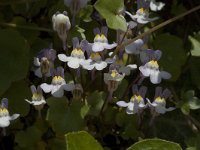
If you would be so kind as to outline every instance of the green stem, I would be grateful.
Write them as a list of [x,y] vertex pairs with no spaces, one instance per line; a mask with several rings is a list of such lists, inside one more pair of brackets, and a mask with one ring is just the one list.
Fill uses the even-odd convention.
[[164,22],[163,22],[160,24],[152,28],[146,32],[143,33],[137,36],[131,40],[123,43],[121,45],[117,46],[117,47],[111,56],[112,57],[116,55],[116,52],[117,54],[119,50],[124,48],[126,46],[130,44],[136,40],[142,38],[147,35],[148,35],[153,32],[173,22],[185,16],[190,14],[191,13],[196,11],[200,9],[200,5],[198,6],[197,6],[191,9],[186,12],[179,15]]
[[38,27],[34,27],[19,25],[11,23],[0,23],[0,26],[6,26],[16,28],[22,29],[33,30],[41,31],[46,32],[53,32],[53,30],[46,28]]

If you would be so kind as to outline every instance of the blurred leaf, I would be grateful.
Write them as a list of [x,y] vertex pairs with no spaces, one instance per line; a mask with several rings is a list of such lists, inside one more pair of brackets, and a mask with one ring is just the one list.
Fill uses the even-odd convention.
[[18,144],[19,146],[23,148],[27,148],[37,146],[37,143],[41,141],[41,140],[42,133],[37,127],[33,126],[28,128],[24,131],[19,131],[16,135],[15,140]]
[[92,93],[87,97],[88,104],[90,107],[89,114],[94,116],[98,116],[103,105],[104,101],[106,97],[106,94],[104,92],[100,92],[96,91]]
[[192,45],[192,47],[191,52],[192,56],[200,56],[200,33],[199,33],[194,36],[196,37],[189,36],[189,40],[191,41]]
[[127,149],[128,150],[182,150],[182,149],[179,144],[172,142],[164,140],[158,139],[145,139],[147,140],[143,140],[136,143]]
[[51,150],[66,150],[66,145],[65,141],[57,138],[50,140],[49,143]]
[[41,9],[45,7],[46,7],[47,1],[47,0],[27,0],[23,3],[12,3],[12,7],[13,11],[17,14],[20,14],[27,17],[31,17],[36,16],[39,12],[40,14]]
[[115,2],[112,1],[114,0],[98,0],[95,4],[94,6],[103,18],[105,18],[108,26],[110,28],[118,30],[119,29],[123,31],[126,31],[127,29],[127,24],[125,19],[122,15],[121,12],[124,8],[124,1],[122,0],[115,0]]
[[30,104],[25,101],[24,99],[31,99],[32,95],[29,87],[27,83],[23,80],[19,81],[12,83],[8,90],[3,94],[3,98],[4,97],[8,98],[9,102],[9,111],[12,115],[14,113],[18,113],[21,115],[19,116],[24,116],[28,114],[30,108]]
[[48,110],[47,119],[47,120],[51,122],[52,124],[53,129],[59,134],[64,134],[71,131],[76,131],[82,129],[84,126],[83,114],[81,117],[81,108],[85,106],[84,105],[82,102],[78,101],[73,101],[71,105],[68,106],[67,101],[67,100],[65,97],[61,98],[56,98],[52,97],[47,99],[47,102],[50,107]]
[[188,113],[189,115],[190,109],[195,110],[200,108],[200,98],[199,100],[196,96],[195,98],[195,92],[192,90],[188,90],[190,91],[185,92],[182,96],[183,101],[181,101],[181,109],[183,113],[187,115]]
[[[35,39],[39,36],[40,32],[36,30],[30,30],[26,29],[16,28],[24,38],[28,40],[29,43],[33,43]],[[30,27],[38,27],[35,23],[31,23],[27,22],[26,21],[23,17],[15,17],[12,22],[13,23],[17,25],[25,26]]]
[[67,147],[67,150],[95,150],[93,149],[98,150],[103,150],[103,148],[101,146],[91,135],[84,131],[79,131],[81,132],[77,132],[69,133],[65,135]]
[[87,5],[87,6],[82,9],[81,9],[80,13],[80,17],[84,19],[83,20],[84,22],[88,22],[92,21],[91,17],[90,17],[93,11],[93,6],[91,5]]
[[196,85],[199,90],[200,90],[200,68],[199,70],[200,62],[200,57],[191,57],[190,63],[190,67],[191,77],[193,84]]
[[172,74],[172,78],[169,80],[175,81],[178,79],[181,73],[181,69],[182,67],[185,63],[187,57],[185,51],[183,47],[183,43],[181,39],[173,35],[167,34],[169,33],[163,33],[165,34],[158,35],[155,40],[154,42],[153,40],[154,49],[159,49],[161,50],[163,54],[161,58],[160,63],[163,68],[163,70],[165,70]]
[[7,89],[13,81],[16,81],[25,78],[27,74],[29,65],[29,48],[26,42],[22,36],[16,31],[6,29],[8,30],[0,30],[0,47],[1,47],[0,64],[1,68],[0,73],[0,77],[1,81],[0,88],[0,96],[4,91],[8,90]]

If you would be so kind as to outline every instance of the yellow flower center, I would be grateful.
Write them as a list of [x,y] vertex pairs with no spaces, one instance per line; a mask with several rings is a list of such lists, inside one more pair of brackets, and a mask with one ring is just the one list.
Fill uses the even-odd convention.
[[149,13],[148,9],[142,8],[141,8],[137,10],[137,13],[142,14],[148,14]]
[[71,55],[72,56],[83,56],[84,55],[83,51],[79,48],[79,49],[76,48],[72,50]]
[[165,101],[165,99],[160,97],[159,95],[155,100],[155,102],[160,103],[166,102]]
[[114,78],[115,77],[119,74],[116,70],[112,70],[111,76]]
[[151,60],[149,63],[152,67],[159,68],[158,62],[155,60]]
[[97,53],[91,53],[90,57],[91,59],[96,61],[101,60],[101,58],[100,54],[96,52]]
[[139,95],[134,95],[131,97],[131,101],[134,102],[136,100],[138,103],[142,101],[140,100],[144,99]]
[[35,92],[32,97],[32,100],[38,101],[36,100],[40,101],[42,98],[43,97],[41,93]]
[[105,35],[103,34],[97,34],[94,39],[94,41],[101,41],[99,42],[107,41],[107,39]]

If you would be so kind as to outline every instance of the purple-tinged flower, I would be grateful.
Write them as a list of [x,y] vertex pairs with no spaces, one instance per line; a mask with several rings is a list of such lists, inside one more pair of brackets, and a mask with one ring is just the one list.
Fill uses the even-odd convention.
[[144,41],[141,39],[137,39],[137,40],[133,42],[127,46],[125,48],[126,53],[129,54],[136,54],[136,55],[141,53],[143,45],[144,45]]
[[172,107],[166,108],[166,101],[170,96],[171,98],[171,92],[167,89],[165,89],[162,93],[162,89],[161,87],[157,87],[155,93],[154,101],[151,103],[149,99],[147,99],[150,109],[151,107],[151,111],[154,115],[155,113],[158,114],[163,114],[169,111],[171,111],[175,109],[175,107]]
[[113,65],[111,65],[109,69],[109,73],[104,73],[104,81],[108,86],[108,91],[110,92],[114,92],[118,87],[118,86],[123,79],[125,75],[126,74],[120,74],[117,66]]
[[64,78],[64,69],[61,67],[56,68],[58,69],[52,69],[51,73],[52,79],[52,80],[51,84],[44,83],[40,85],[40,86],[45,93],[47,93],[51,92],[51,94],[55,97],[62,97],[64,94],[64,90],[69,91],[70,91],[74,88],[74,84],[66,84],[66,82]]
[[101,28],[101,32],[99,28],[95,28],[94,31],[95,36],[94,41],[94,43],[91,43],[93,53],[94,52],[100,52],[104,50],[105,49],[111,49],[117,46],[117,44],[116,43],[110,44],[108,43],[107,34],[108,28],[104,26],[104,27]]
[[46,103],[46,102],[43,96],[42,90],[40,86],[37,87],[37,90],[36,88],[33,84],[30,88],[32,93],[32,101],[30,101],[27,99],[24,100],[28,102],[28,103],[33,105],[36,109],[37,110],[41,110]]
[[80,67],[81,63],[81,62],[85,61],[85,57],[84,53],[87,47],[87,42],[86,40],[82,40],[79,44],[79,42],[78,38],[73,38],[73,49],[71,53],[71,56],[67,56],[64,54],[59,54],[58,56],[59,60],[64,61],[62,62],[67,62],[67,64],[70,68],[77,69]]
[[158,17],[150,18],[149,17],[149,12],[147,8],[142,7],[137,10],[135,15],[132,15],[130,12],[126,11],[125,12],[126,14],[130,16],[133,21],[135,21],[140,24],[146,24],[150,22],[154,21],[158,19]]
[[126,109],[126,113],[128,114],[132,114],[141,113],[143,110],[144,108],[145,110],[146,106],[144,102],[145,97],[147,89],[145,86],[140,87],[139,91],[137,85],[133,85],[132,89],[133,95],[128,103],[124,101],[118,101],[117,104],[118,106],[123,107],[127,107]]
[[0,127],[3,128],[4,128],[10,125],[10,121],[13,120],[17,119],[20,115],[18,114],[14,114],[11,116],[9,115],[8,106],[8,100],[7,98],[3,98],[1,101],[0,110]]
[[160,58],[162,54],[163,53],[159,50],[154,51],[152,50],[146,50],[146,55],[147,53],[146,60],[144,60],[144,65],[139,67],[139,69],[144,77],[150,77],[150,81],[154,84],[158,84],[160,83],[162,78],[165,79],[167,79],[171,78],[171,74],[165,71],[160,71],[159,68],[158,61]]
[[66,42],[65,44],[67,37],[67,33],[70,29],[71,28],[71,24],[68,16],[66,11],[62,12],[64,13],[57,12],[52,16],[53,30],[56,31],[60,39],[62,40],[64,49],[66,49]]
[[34,68],[34,71],[35,75],[39,77],[40,78],[42,78],[42,76],[46,76],[47,77],[51,76],[50,71],[54,66],[54,61],[56,57],[56,51],[52,49],[43,49],[38,55],[37,57],[34,57],[34,64],[36,68],[35,70]]

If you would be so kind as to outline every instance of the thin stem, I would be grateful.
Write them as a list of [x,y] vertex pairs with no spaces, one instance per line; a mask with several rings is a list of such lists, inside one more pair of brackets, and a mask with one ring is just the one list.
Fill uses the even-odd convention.
[[46,32],[53,32],[53,30],[47,28],[37,27],[33,27],[20,25],[11,23],[0,23],[0,26],[6,26],[10,27],[23,29],[34,30]]
[[142,38],[147,35],[167,25],[185,16],[190,14],[191,13],[196,11],[200,9],[200,4],[199,6],[192,8],[194,9],[189,10],[186,12],[179,15],[164,22],[163,22],[160,24],[152,28],[146,32],[145,32],[141,34],[129,41],[125,42],[120,45],[117,46],[117,47],[111,56],[111,57],[115,56],[117,52],[121,49],[122,49],[126,46],[130,44],[136,40]]

